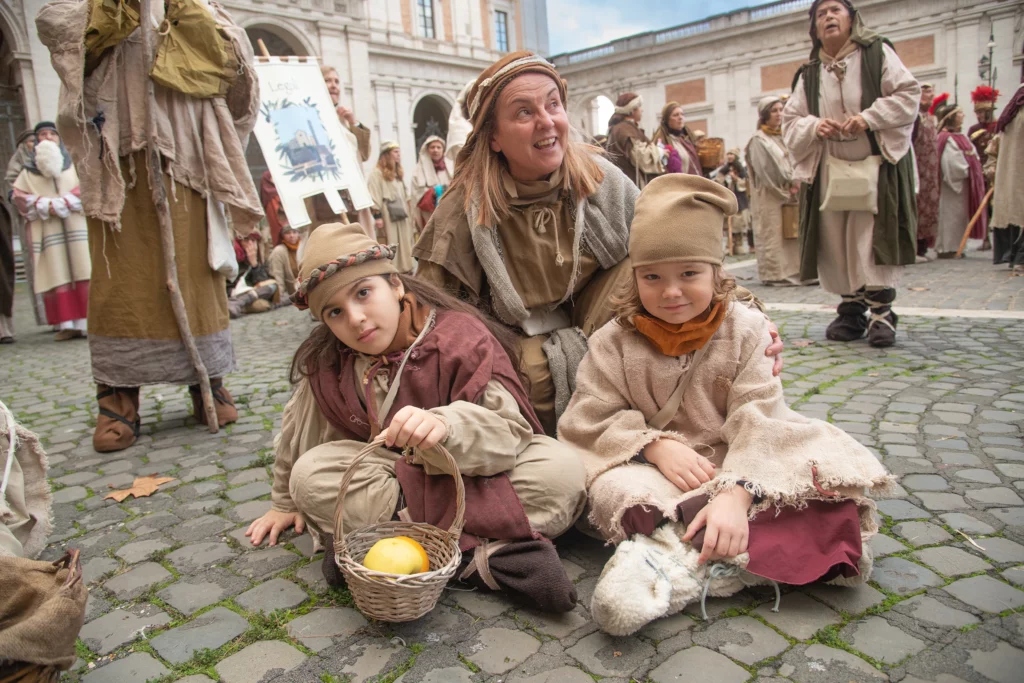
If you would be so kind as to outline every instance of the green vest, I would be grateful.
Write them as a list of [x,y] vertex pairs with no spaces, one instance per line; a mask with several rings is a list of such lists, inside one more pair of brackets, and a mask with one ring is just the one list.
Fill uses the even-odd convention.
[[[878,192],[878,212],[874,219],[873,236],[873,252],[876,265],[896,266],[913,264],[916,260],[917,208],[914,190],[914,171],[912,157],[910,151],[894,165],[884,159],[879,171]],[[819,248],[822,187],[822,165],[826,162],[823,156],[814,183],[802,185],[800,199],[800,244],[801,248],[800,279],[813,279],[818,277],[817,261]],[[884,61],[883,38],[876,37],[869,44],[861,46],[862,67],[861,76],[862,96],[861,105],[863,111],[867,109],[882,95],[881,80]],[[814,59],[799,70],[794,81],[794,87],[802,74],[809,113],[815,116],[820,116],[820,60]],[[880,149],[873,132],[867,131],[873,155],[881,155]]]

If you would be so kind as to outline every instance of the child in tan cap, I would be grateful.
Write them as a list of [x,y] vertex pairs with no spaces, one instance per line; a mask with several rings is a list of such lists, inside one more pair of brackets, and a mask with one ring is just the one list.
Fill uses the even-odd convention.
[[[308,524],[318,541],[330,546],[334,537],[370,525],[399,518],[448,528],[455,511],[454,486],[443,457],[432,447],[443,444],[459,465],[466,489],[465,525],[460,545],[466,566],[459,576],[481,588],[511,592],[542,610],[564,612],[576,606],[576,592],[549,540],[572,527],[585,502],[583,465],[572,448],[544,435],[519,378],[516,340],[472,307],[415,278],[397,273],[394,246],[376,244],[358,225],[329,224],[319,227],[309,239],[299,269],[299,286],[291,301],[320,321],[295,354],[290,374],[295,390],[284,410],[280,434],[276,437],[271,510],[245,531],[256,546],[267,536],[272,546],[281,532],[293,526],[299,534]],[[377,445],[359,467],[344,499],[344,529],[334,529],[339,484],[355,457],[372,442]],[[323,569],[329,582],[338,581],[333,552],[327,552]],[[402,449],[413,449],[410,462],[401,457]]]
[[630,634],[654,619],[676,612],[702,595],[730,595],[748,585],[773,582],[804,584],[819,580],[866,581],[872,564],[865,540],[878,531],[866,490],[876,492],[891,485],[891,477],[867,449],[835,426],[799,415],[786,406],[781,383],[764,353],[771,340],[763,314],[732,302],[735,283],[722,268],[721,224],[737,210],[733,192],[709,179],[673,173],[651,181],[638,198],[628,246],[635,275],[619,298],[616,318],[593,335],[577,376],[576,393],[558,424],[560,440],[584,450],[591,523],[602,537],[618,546],[595,589],[590,610],[603,629],[614,636]]

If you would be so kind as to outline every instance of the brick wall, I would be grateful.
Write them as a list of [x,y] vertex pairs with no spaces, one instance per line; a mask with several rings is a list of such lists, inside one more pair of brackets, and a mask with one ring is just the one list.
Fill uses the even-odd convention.
[[690,131],[692,133],[696,131],[701,131],[706,134],[708,132],[707,123],[708,123],[706,119],[693,120],[687,119],[685,125]]
[[935,64],[935,41],[933,35],[899,41],[895,41],[893,45],[902,62],[908,67],[917,67]]
[[453,25],[451,1],[448,0],[441,3],[443,10],[443,15],[444,37],[445,41],[452,42],[454,37],[453,30]]
[[707,101],[706,94],[706,83],[704,78],[700,78],[687,81],[665,85],[665,92],[666,102],[673,101],[685,105],[703,102]]
[[803,65],[806,60],[798,60],[792,62],[762,66],[761,69],[761,92],[770,92],[783,89],[789,90],[791,86],[793,78],[799,67]]
[[493,21],[493,17],[490,6],[489,0],[480,0],[480,10],[482,22],[483,39],[485,46],[489,49],[493,49],[492,36],[492,31],[491,26]]
[[414,30],[414,26],[412,12],[412,3],[408,0],[402,0],[401,5],[401,17],[404,31],[408,34],[415,35]]

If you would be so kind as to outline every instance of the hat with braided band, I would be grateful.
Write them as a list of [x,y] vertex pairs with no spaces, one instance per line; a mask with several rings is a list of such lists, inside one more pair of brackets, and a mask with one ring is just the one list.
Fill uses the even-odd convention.
[[294,305],[302,310],[308,308],[316,320],[322,320],[323,312],[330,300],[337,292],[356,281],[375,275],[386,275],[398,272],[393,263],[397,250],[394,245],[383,245],[368,237],[359,224],[321,224],[308,239],[299,268],[299,286],[292,298]]

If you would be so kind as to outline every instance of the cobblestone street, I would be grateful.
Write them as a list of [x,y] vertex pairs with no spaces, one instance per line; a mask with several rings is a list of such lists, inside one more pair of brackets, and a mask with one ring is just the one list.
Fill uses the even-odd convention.
[[[827,342],[823,335],[836,299],[817,288],[764,288],[740,279],[769,304],[791,304],[770,311],[786,342],[784,380],[790,402],[801,413],[835,422],[873,450],[902,483],[896,498],[879,502],[882,531],[872,542],[876,566],[870,584],[855,589],[815,586],[783,591],[780,613],[771,613],[772,589],[749,589],[729,599],[708,599],[709,623],[693,604],[683,613],[651,624],[633,638],[601,635],[586,608],[609,549],[576,533],[556,541],[567,571],[577,585],[580,603],[573,613],[556,617],[530,612],[496,596],[451,588],[433,612],[417,622],[397,625],[370,623],[354,609],[347,591],[326,589],[309,534],[291,535],[279,547],[254,549],[243,535],[247,524],[268,509],[273,438],[290,391],[286,375],[292,352],[312,327],[306,316],[292,307],[232,322],[238,369],[225,383],[238,402],[240,421],[213,436],[194,422],[185,387],[155,386],[142,390],[143,437],[124,453],[96,454],[91,445],[95,400],[86,341],[55,343],[51,332],[33,326],[23,288],[15,303],[18,343],[0,348],[0,395],[23,424],[41,436],[50,460],[56,526],[44,559],[57,559],[67,546],[81,549],[91,596],[71,679],[92,683],[163,681],[447,683],[475,682],[602,683],[704,681],[711,683],[844,683],[856,681],[1016,683],[1024,670],[1024,342],[1024,280],[990,264],[991,253],[970,252],[963,261],[940,261],[908,267],[895,309],[949,309],[901,315],[898,345],[889,350]],[[176,478],[153,496],[117,503],[102,496],[153,472]],[[754,267],[733,268],[739,277],[755,277]]]

